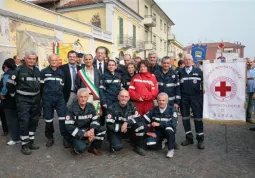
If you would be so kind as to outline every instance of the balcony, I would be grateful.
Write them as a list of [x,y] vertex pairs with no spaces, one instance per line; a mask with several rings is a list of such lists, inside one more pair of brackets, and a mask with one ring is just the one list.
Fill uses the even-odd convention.
[[168,36],[168,40],[175,40],[175,35],[173,33],[169,33]]
[[93,32],[92,32],[94,37],[98,39],[104,40],[110,42],[112,42],[112,34],[109,32],[103,30],[97,27],[93,27]]
[[144,18],[143,22],[145,23],[143,24],[149,27],[156,27],[157,23],[156,25],[156,17],[151,15],[145,15]]
[[145,45],[144,41],[138,40],[136,43],[136,47],[134,47],[136,52],[140,52],[144,50],[146,49],[144,49]]
[[122,37],[118,37],[118,45],[119,49],[127,49],[132,47],[133,45],[133,37],[131,36],[125,35]]
[[146,41],[145,44],[145,48],[143,49],[148,50],[156,50],[156,43],[151,41]]

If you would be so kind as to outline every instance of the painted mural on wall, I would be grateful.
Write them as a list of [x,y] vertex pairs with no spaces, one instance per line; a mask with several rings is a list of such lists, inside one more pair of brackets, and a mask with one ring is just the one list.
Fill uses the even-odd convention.
[[91,22],[91,24],[97,27],[101,28],[101,19],[99,13],[98,13],[94,15],[93,16],[90,22]]

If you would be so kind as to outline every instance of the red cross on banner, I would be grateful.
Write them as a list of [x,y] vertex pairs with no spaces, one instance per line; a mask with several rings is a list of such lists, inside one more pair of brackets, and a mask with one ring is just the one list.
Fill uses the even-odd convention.
[[226,81],[221,81],[220,84],[220,86],[216,86],[215,89],[216,92],[220,92],[220,96],[223,97],[225,97],[227,92],[230,92],[231,90],[231,86],[226,86]]
[[224,49],[224,43],[220,43],[218,46],[218,48],[222,49],[223,47]]

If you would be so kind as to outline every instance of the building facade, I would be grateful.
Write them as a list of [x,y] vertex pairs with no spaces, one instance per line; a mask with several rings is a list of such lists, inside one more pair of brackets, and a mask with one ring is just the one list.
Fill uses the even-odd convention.
[[0,66],[5,59],[17,54],[23,57],[26,50],[31,49],[35,51],[39,54],[39,60],[38,64],[40,69],[48,65],[47,58],[53,51],[53,42],[59,42],[63,44],[73,44],[73,47],[81,52],[94,54],[95,48],[98,46],[104,46],[111,50],[112,46],[112,35],[111,33],[87,23],[79,21],[73,18],[49,10],[24,0],[0,0],[0,48],[4,50],[0,50]]
[[168,45],[169,43],[168,48],[169,46],[168,52],[168,56],[170,56],[174,58],[175,59],[179,59],[180,52],[182,55],[184,52],[184,46],[178,41],[176,39],[174,34],[173,34],[169,36],[168,41]]

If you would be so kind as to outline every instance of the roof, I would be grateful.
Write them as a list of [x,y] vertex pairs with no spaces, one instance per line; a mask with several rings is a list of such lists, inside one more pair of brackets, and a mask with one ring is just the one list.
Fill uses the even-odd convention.
[[103,1],[101,0],[74,0],[72,1],[71,1],[63,5],[61,8],[73,7],[80,6],[95,4],[99,3],[103,3]]
[[[214,42],[210,43],[200,43],[203,45],[207,45],[207,48],[218,48],[218,45],[221,43],[223,42],[221,42]],[[228,42],[224,42],[223,41],[224,45],[224,48],[235,47],[237,46],[237,44]],[[192,45],[188,46],[186,46],[185,49],[193,48],[192,47]],[[240,44],[238,44],[238,47],[246,47],[244,45]]]
[[51,3],[52,1],[52,3],[61,1],[59,0],[36,0],[34,1],[30,2],[36,4],[38,4],[36,5],[47,3]]

